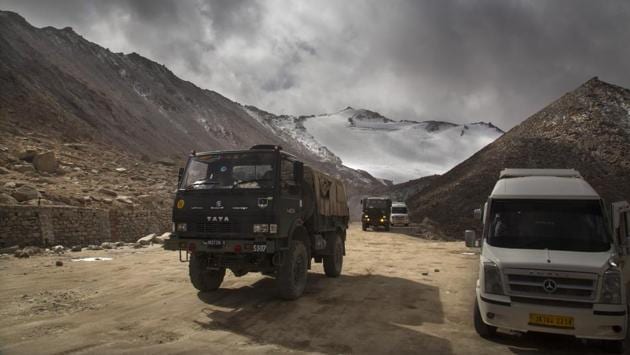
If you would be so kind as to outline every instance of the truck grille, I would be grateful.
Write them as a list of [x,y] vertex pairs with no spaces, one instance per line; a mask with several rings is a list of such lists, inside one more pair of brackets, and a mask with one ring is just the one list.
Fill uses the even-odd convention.
[[195,232],[204,233],[240,233],[241,229],[239,224],[232,223],[200,222],[195,225]]
[[509,294],[513,296],[520,296],[551,299],[562,299],[590,301],[594,300],[596,296],[597,284],[597,274],[570,272],[563,272],[547,270],[506,269],[505,272]]

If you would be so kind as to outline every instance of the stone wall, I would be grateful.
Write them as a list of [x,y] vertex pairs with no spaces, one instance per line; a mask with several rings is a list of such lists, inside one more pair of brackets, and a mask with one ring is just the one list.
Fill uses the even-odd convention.
[[27,246],[25,245],[46,246],[61,244],[66,246],[96,244],[106,241],[118,241],[133,242],[149,233],[162,233],[171,230],[171,211],[166,209],[157,210],[129,209],[120,210],[114,209],[110,210],[83,208],[64,206],[28,206],[0,205],[0,247],[6,247],[14,245]]

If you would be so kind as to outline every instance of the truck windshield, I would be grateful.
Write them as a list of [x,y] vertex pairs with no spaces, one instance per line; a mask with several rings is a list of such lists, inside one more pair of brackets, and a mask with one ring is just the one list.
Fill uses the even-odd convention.
[[366,208],[383,208],[383,209],[388,207],[387,205],[387,201],[383,199],[368,199],[366,203]]
[[274,176],[274,155],[270,153],[229,153],[225,154],[205,155],[191,158],[181,184],[181,188],[188,189],[246,189],[273,188]]
[[488,244],[498,247],[525,249],[543,249],[573,251],[585,251],[589,252],[606,251],[610,249],[610,243],[600,202],[596,200],[493,200],[489,220]]
[[392,213],[395,214],[407,214],[407,208],[405,207],[392,207]]

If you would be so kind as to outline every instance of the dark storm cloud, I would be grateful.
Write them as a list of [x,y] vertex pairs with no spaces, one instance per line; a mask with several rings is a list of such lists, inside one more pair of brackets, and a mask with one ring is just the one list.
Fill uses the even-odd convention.
[[304,114],[330,112],[349,105],[368,108],[398,119],[439,119],[460,122],[484,120],[509,128],[563,94],[593,76],[630,88],[630,1],[470,1],[292,1],[75,1],[69,0],[49,2],[0,0],[0,8],[18,11],[35,25],[71,26],[87,38],[115,51],[136,51],[168,66],[177,74],[203,87],[218,91],[238,101],[279,113]]

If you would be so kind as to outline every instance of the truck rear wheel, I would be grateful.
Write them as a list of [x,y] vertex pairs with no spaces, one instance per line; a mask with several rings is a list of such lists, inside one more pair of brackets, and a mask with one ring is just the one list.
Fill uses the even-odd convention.
[[337,277],[341,274],[343,263],[343,248],[344,250],[343,242],[339,235],[335,234],[332,244],[333,254],[323,256],[323,263],[324,269],[326,276],[331,277]]
[[477,333],[483,338],[489,338],[493,337],[496,333],[498,327],[491,326],[485,323],[482,318],[479,306],[477,299],[475,299],[474,320],[474,327]]
[[290,243],[289,249],[286,253],[283,264],[279,268],[276,279],[279,296],[284,299],[288,300],[292,300],[296,299],[302,295],[306,284],[307,278],[308,260],[306,246],[305,248],[303,241],[295,240]]
[[196,289],[202,292],[205,292],[217,290],[220,286],[224,278],[226,270],[222,268],[218,270],[211,270],[207,269],[207,264],[208,260],[206,256],[202,254],[194,253],[191,256],[189,263],[189,274],[191,282]]

